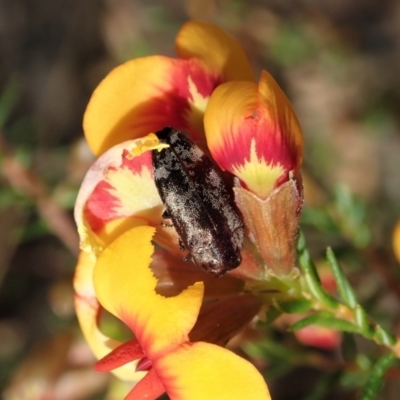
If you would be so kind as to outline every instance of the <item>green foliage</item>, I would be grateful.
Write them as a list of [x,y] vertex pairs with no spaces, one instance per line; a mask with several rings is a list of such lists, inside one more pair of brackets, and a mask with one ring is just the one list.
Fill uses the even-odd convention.
[[304,299],[300,299],[296,300],[283,302],[277,301],[274,302],[274,306],[281,311],[287,313],[291,314],[295,314],[304,312],[308,311],[312,309],[312,302],[308,300]]
[[311,259],[311,257],[306,247],[304,236],[301,233],[298,241],[299,259],[299,264],[304,276],[304,280],[308,290],[313,297],[322,303],[330,309],[335,309],[339,306],[339,302],[327,293],[323,288],[316,269],[314,264]]
[[265,375],[266,379],[275,379],[285,374],[295,365],[299,363],[302,358],[304,358],[305,353],[304,349],[293,349],[289,353],[287,350],[287,346],[280,344],[280,343],[269,338],[270,339],[257,342],[249,342],[244,345],[243,350],[254,359],[269,360],[270,364],[269,368],[266,370]]
[[[330,296],[322,286],[317,272],[305,245],[304,236],[300,235],[298,247],[299,251],[299,263],[304,275],[305,288],[305,292],[316,301],[313,308],[320,309],[324,308],[324,312],[317,313],[298,322],[291,329],[296,330],[309,325],[314,324],[347,332],[358,332],[366,338],[374,340],[376,343],[387,346],[393,346],[396,341],[393,335],[372,320],[357,301],[354,291],[347,279],[334,254],[332,249],[328,248],[327,253],[327,258],[337,285],[338,290],[341,300],[339,301]],[[338,316],[346,314],[347,321]]]
[[304,400],[318,400],[323,399],[332,392],[332,387],[337,385],[340,378],[340,372],[334,372],[323,377],[319,381],[315,387],[311,390]]
[[[302,274],[300,278],[301,292],[294,291],[290,297],[272,301],[274,306],[279,312],[299,316],[290,326],[289,331],[296,332],[308,326],[317,326],[343,332],[342,348],[341,346],[343,360],[353,366],[349,370],[338,368],[334,373],[325,375],[314,389],[309,392],[307,399],[322,399],[334,385],[340,384],[343,388],[360,391],[360,400],[373,400],[384,383],[386,371],[393,366],[397,359],[398,347],[396,338],[388,330],[377,324],[358,300],[356,291],[347,277],[332,248],[328,248],[326,252],[326,260],[336,284],[336,295],[329,292],[324,287],[306,244],[304,235],[300,233],[298,243],[298,261]],[[357,210],[351,223],[343,223],[342,226],[352,227],[347,232],[360,228],[367,232],[365,221],[365,208],[350,196],[342,193],[338,197],[341,210]],[[374,362],[374,356],[362,353],[358,347],[358,339],[361,335],[365,340],[375,342],[376,345],[386,347],[389,352]],[[266,355],[265,348],[261,352],[263,356],[267,356],[274,365],[274,371],[286,372],[281,364],[291,362],[293,367],[298,360],[295,355],[299,353],[291,353],[290,359],[279,352],[272,354],[270,350]],[[359,238],[354,231],[348,238]],[[352,244],[360,245],[361,241],[353,240]],[[245,348],[253,353],[256,350]],[[338,232],[342,228],[337,224]]]
[[279,30],[275,39],[272,43],[269,49],[271,56],[275,61],[284,66],[289,66],[297,64],[310,58],[316,51],[316,45],[311,38],[308,37],[305,30],[297,26],[290,24],[286,24]]
[[370,240],[370,234],[369,229],[366,223],[366,213],[367,209],[365,203],[351,193],[348,187],[344,185],[337,185],[334,194],[334,205],[331,210],[331,212],[344,236],[350,240],[356,246],[360,248],[367,246]]
[[0,128],[3,129],[20,96],[21,87],[15,78],[10,78],[6,86],[3,90],[0,96]]
[[367,246],[371,239],[371,235],[367,219],[367,208],[365,203],[356,196],[352,194],[348,187],[344,185],[337,185],[335,188],[332,201],[325,208],[313,208],[307,207],[303,210],[302,221],[304,224],[313,226],[319,231],[333,235],[341,236],[345,238],[357,248],[363,248]]
[[12,206],[19,206],[23,208],[28,208],[33,207],[32,202],[20,193],[13,189],[8,187],[2,187],[0,190],[0,210],[4,210]]
[[327,248],[327,259],[332,270],[337,286],[339,294],[342,299],[347,306],[353,308],[357,305],[355,294],[346,277],[343,272],[331,248]]
[[354,324],[348,321],[335,317],[333,313],[330,313],[326,311],[322,311],[314,314],[310,316],[304,318],[299,321],[291,326],[291,331],[296,331],[304,328],[311,325],[315,325],[319,326],[333,329],[345,332],[359,333],[360,329]]
[[383,384],[386,371],[395,363],[396,359],[395,355],[391,353],[379,358],[371,369],[369,375],[368,379],[361,393],[360,400],[373,400],[377,394]]

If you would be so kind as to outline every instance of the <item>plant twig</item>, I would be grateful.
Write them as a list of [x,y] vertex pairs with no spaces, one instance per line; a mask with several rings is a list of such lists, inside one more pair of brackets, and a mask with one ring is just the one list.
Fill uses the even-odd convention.
[[78,255],[78,245],[79,241],[76,229],[71,219],[61,207],[54,201],[45,185],[35,174],[20,163],[5,141],[0,131],[0,150],[3,155],[0,168],[0,172],[13,188],[31,199],[35,202],[38,212],[41,217],[47,224],[49,228],[64,244],[73,254]]

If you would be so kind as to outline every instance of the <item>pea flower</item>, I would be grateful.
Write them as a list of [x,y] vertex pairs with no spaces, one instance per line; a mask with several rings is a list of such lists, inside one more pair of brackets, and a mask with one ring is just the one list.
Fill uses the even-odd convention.
[[[197,282],[177,295],[168,298],[158,294],[154,291],[157,281],[148,267],[153,251],[150,241],[155,229],[147,226],[139,226],[128,231],[121,235],[103,251],[98,260],[94,272],[94,284],[99,301],[110,311],[127,324],[135,334],[135,338],[117,348],[97,364],[97,370],[108,370],[134,359],[141,359],[136,369],[149,371],[145,377],[134,387],[127,397],[129,399],[156,398],[166,391],[172,399],[184,399],[226,398],[225,388],[228,384],[229,391],[239,398],[260,399],[269,398],[268,390],[263,379],[250,363],[216,345],[199,341],[191,342],[188,333],[195,324],[202,302],[204,287],[203,282]],[[132,255],[125,250],[133,243],[141,250],[133,255],[134,267],[132,269]],[[109,267],[113,265],[119,266],[114,270]],[[119,295],[114,295],[117,288]]]
[[85,136],[90,147],[95,154],[99,155],[109,148],[126,140],[134,139],[159,130],[166,126],[172,126],[177,129],[187,131],[193,139],[199,142],[204,141],[203,116],[209,97],[215,88],[223,82],[234,80],[254,80],[251,66],[243,50],[237,42],[217,27],[204,22],[190,21],[182,27],[176,38],[176,49],[179,59],[160,56],[152,56],[135,59],[115,68],[97,87],[87,107],[84,118],[84,128]]
[[238,178],[235,189],[236,201],[243,215],[245,225],[250,233],[250,239],[256,246],[270,272],[278,276],[292,274],[295,261],[295,245],[303,195],[299,170],[301,165],[303,149],[303,140],[300,126],[288,99],[269,73],[263,70],[258,86],[252,82],[228,82],[219,86],[213,93],[205,114],[205,130],[210,153],[221,168],[228,171]]
[[[250,65],[241,47],[220,29],[204,22],[190,21],[183,26],[176,39],[177,59],[159,56],[136,59],[114,69],[100,84],[92,96],[84,117],[85,135],[91,148],[99,157],[86,175],[76,201],[75,216],[81,240],[81,250],[74,280],[76,311],[84,336],[99,360],[97,370],[111,370],[121,378],[136,383],[127,398],[155,398],[166,390],[171,399],[224,398],[245,398],[270,399],[268,389],[262,377],[250,363],[222,347],[265,308],[270,298],[263,296],[269,277],[294,276],[294,246],[302,200],[301,177],[302,136],[298,122],[288,100],[271,76],[263,71],[258,86],[254,81]],[[166,126],[184,130],[205,152],[209,151],[220,168],[234,175],[234,189],[236,202],[242,213],[247,236],[242,252],[242,264],[222,278],[216,278],[184,260],[176,231],[162,223],[164,206],[155,188],[151,152],[164,147],[153,134]],[[101,331],[100,322],[104,308],[130,328],[135,338],[125,343],[108,337]]]
[[393,229],[392,241],[392,245],[393,251],[397,261],[400,263],[400,221],[398,220],[395,225]]
[[[143,138],[125,142],[110,149],[99,158],[91,168],[84,181],[76,204],[76,218],[78,225],[83,227],[81,233],[83,250],[79,260],[75,277],[76,309],[84,335],[99,359],[110,352],[119,363],[103,363],[107,368],[113,367],[119,378],[142,382],[143,374],[141,367],[129,365],[123,366],[127,360],[116,350],[122,346],[121,352],[130,355],[129,361],[144,358],[132,352],[132,348],[102,334],[98,324],[102,306],[127,324],[137,339],[142,334],[134,319],[146,319],[146,329],[152,331],[150,324],[151,316],[155,319],[153,335],[162,337],[168,342],[174,342],[162,325],[157,327],[156,309],[162,317],[169,316],[176,331],[183,320],[180,312],[172,313],[166,305],[196,282],[201,282],[204,288],[199,296],[201,308],[188,310],[195,325],[185,333],[193,343],[206,342],[222,346],[255,316],[262,306],[258,296],[243,293],[243,281],[228,276],[218,280],[195,266],[182,260],[182,253],[179,249],[179,239],[172,228],[161,225],[163,206],[154,185],[150,152],[160,146],[154,134]],[[138,257],[142,257],[145,248],[139,235],[123,242],[124,246],[117,249],[113,247],[121,237],[144,226],[157,227],[152,240],[161,248],[154,250],[151,263],[149,258],[140,267]],[[149,306],[153,313],[146,317],[146,310],[135,300],[137,293],[148,304],[152,304],[149,293],[137,292],[134,283],[144,290],[144,281],[138,268],[145,269],[146,274],[154,273],[153,283],[147,290],[156,298],[166,297],[165,301]],[[107,293],[110,298],[100,295],[103,286],[93,284],[93,275],[96,281],[103,281],[95,278],[104,276],[104,281],[114,285]],[[107,253],[108,257],[102,265],[107,265],[111,278],[107,274],[97,272],[99,264]],[[225,366],[223,371],[237,381],[237,373]],[[214,351],[210,351],[208,361],[214,375]],[[265,384],[258,392],[258,398],[269,398],[260,393],[267,393]],[[124,297],[121,286],[122,282],[127,282],[129,289]],[[146,340],[140,347],[142,352],[149,356]],[[220,384],[220,391],[226,392],[226,378]],[[183,300],[176,309],[187,310]],[[129,264],[124,270],[120,255]],[[144,386],[149,393],[157,388]],[[116,310],[113,302],[122,303]],[[156,387],[166,387],[164,382]],[[194,387],[193,391],[197,393],[199,388]],[[146,245],[150,248],[150,237]],[[131,306],[136,310],[133,315]],[[155,378],[161,379],[158,374]]]

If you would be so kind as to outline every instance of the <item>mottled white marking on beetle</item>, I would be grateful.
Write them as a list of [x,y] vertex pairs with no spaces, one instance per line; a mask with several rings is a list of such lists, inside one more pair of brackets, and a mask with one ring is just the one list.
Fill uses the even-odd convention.
[[241,253],[244,227],[238,210],[234,202],[232,194],[228,192],[221,174],[211,160],[181,132],[168,127],[156,133],[160,141],[170,146],[160,151],[153,151],[152,154],[155,183],[161,198],[166,206],[166,210],[185,248],[189,253],[194,262],[206,270],[220,276],[232,269],[238,267],[241,262]]

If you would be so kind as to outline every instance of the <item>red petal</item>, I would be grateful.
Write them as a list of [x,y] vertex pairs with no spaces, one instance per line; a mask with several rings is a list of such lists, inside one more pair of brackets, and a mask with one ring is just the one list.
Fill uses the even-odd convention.
[[106,371],[110,371],[132,361],[143,357],[144,355],[143,351],[140,345],[136,339],[132,340],[124,343],[120,346],[116,348],[111,352],[107,355],[98,361],[95,366],[95,370],[103,372]]
[[125,398],[125,400],[139,400],[143,399],[148,400],[156,399],[165,392],[165,388],[157,376],[154,369],[149,371],[149,372],[132,390]]

